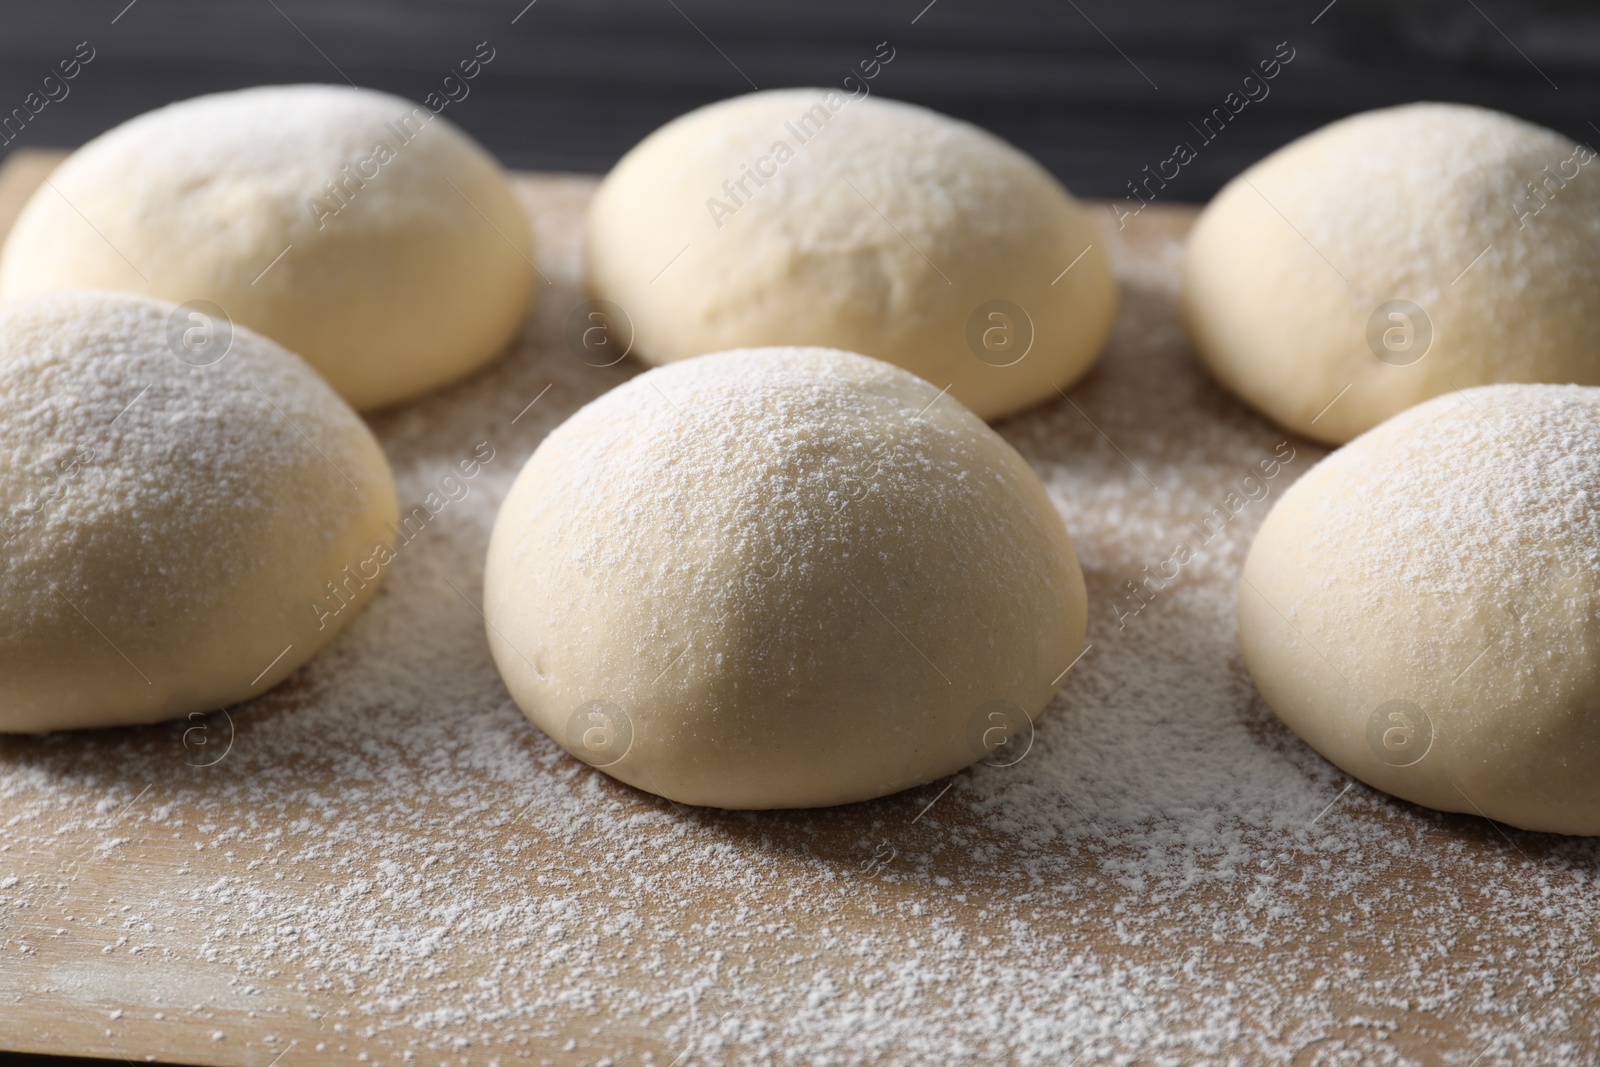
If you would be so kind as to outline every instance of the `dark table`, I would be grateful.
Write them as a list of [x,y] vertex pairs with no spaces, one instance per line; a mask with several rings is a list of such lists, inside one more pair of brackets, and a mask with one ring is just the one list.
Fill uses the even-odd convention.
[[514,168],[603,172],[640,137],[678,113],[752,87],[837,83],[885,42],[895,53],[874,89],[980,123],[1032,153],[1081,196],[1118,197],[1209,115],[1264,61],[1287,49],[1295,56],[1161,194],[1173,200],[1204,201],[1230,176],[1278,145],[1345,113],[1416,99],[1458,100],[1501,108],[1583,140],[1600,137],[1600,9],[1590,0],[1289,0],[1136,0],[535,0],[67,0],[0,4],[0,117],[19,107],[47,74],[86,41],[95,55],[61,100],[48,104],[0,148],[72,146],[141,111],[199,93],[273,82],[348,81],[422,100],[484,42],[495,56],[447,113]]

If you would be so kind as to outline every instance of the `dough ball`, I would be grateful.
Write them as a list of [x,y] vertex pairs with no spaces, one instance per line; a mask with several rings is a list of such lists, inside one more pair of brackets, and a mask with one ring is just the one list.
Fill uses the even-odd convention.
[[265,334],[303,357],[352,405],[365,410],[407,399],[460,377],[486,363],[514,338],[531,302],[535,282],[529,226],[500,167],[480,146],[430,110],[389,94],[324,85],[262,87],[199,97],[141,114],[74,152],[26,204],[0,255],[0,295],[58,289],[111,289],[182,302],[207,299],[238,324]]
[[1321,462],[1285,493],[1266,519],[1243,568],[1239,622],[1245,661],[1266,701],[1288,725],[1330,761],[1375,787],[1434,808],[1487,816],[1528,830],[1600,834],[1600,508],[1600,389],[1580,386],[1503,385],[1475,388],[1426,402],[1367,433]]
[[1019,759],[1041,712],[1082,647],[1086,624],[1084,581],[1064,525],[1035,474],[1012,448],[966,409],[913,375],[857,354],[817,348],[771,348],[714,354],[645,373],[584,407],[543,441],[515,482],[493,528],[485,579],[485,609],[491,651],[512,695],[528,717],[574,754],[633,785],[685,803],[732,808],[805,807],[863,800],[924,783],[992,755],[1004,741]]
[[145,723],[225,706],[263,693],[315,655],[371,595],[382,575],[396,505],[392,476],[378,445],[361,421],[305,363],[275,343],[237,326],[218,342],[219,360],[195,366],[181,333],[206,327],[172,305],[126,294],[60,291],[0,304],[0,730],[20,732]]
[[821,345],[863,352],[912,371],[949,392],[983,418],[996,419],[1049,398],[1088,372],[1109,334],[1116,307],[1116,288],[1101,243],[1082,208],[1034,160],[982,130],[919,107],[835,90],[797,89],[753,93],[699,109],[658,129],[624,157],[598,188],[588,216],[588,276],[591,295],[619,306],[631,321],[634,354],[654,365],[741,346]]
[[1454,389],[1500,382],[1600,383],[1600,165],[1589,148],[1508,115],[1463,105],[1417,104],[1364,113],[1332,124],[1275,152],[1229,183],[1203,212],[1191,233],[1183,273],[1182,306],[1193,345],[1222,384],[1283,426],[1322,442],[1342,443],[1412,405]]

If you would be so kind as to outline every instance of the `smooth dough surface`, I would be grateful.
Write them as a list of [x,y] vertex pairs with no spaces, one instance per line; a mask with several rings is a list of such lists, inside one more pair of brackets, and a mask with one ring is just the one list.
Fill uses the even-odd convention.
[[500,352],[517,334],[536,288],[529,226],[498,163],[447,120],[397,96],[335,85],[268,86],[198,97],[138,116],[81,147],[56,170],[25,206],[0,255],[0,296],[55,289],[112,289],[181,302],[209,300],[236,322],[266,335],[305,358],[352,405],[366,410],[409,398],[471,372]]
[[1260,529],[1244,567],[1238,616],[1245,661],[1266,701],[1291,728],[1334,763],[1379,789],[1442,810],[1481,814],[1528,830],[1600,834],[1600,391],[1579,386],[1505,385],[1474,388],[1427,402],[1388,421],[1329,456],[1286,492]]
[[142,723],[214,709],[263,693],[312,657],[373,594],[383,570],[369,562],[397,512],[388,464],[366,426],[303,361],[261,336],[236,328],[225,356],[203,367],[178,359],[170,348],[173,305],[124,294],[63,292],[36,295],[0,305],[0,730],[22,732]]
[[995,419],[1050,398],[1086,373],[1098,356],[1115,316],[1116,288],[1108,263],[1083,209],[1034,160],[979,128],[916,106],[819,88],[757,92],[700,108],[660,128],[628,153],[603,181],[589,209],[587,238],[589,291],[623,309],[631,321],[634,353],[652,365],[742,346],[817,345],[857,351],[894,363],[944,388],[984,419]]
[[1282,425],[1319,441],[1341,444],[1409,406],[1454,389],[1500,382],[1600,383],[1600,163],[1586,146],[1502,113],[1455,104],[1415,104],[1364,113],[1334,123],[1278,150],[1231,181],[1203,212],[1191,234],[1183,272],[1182,308],[1195,349],[1225,386]]
[[1086,627],[1085,584],[1063,521],[1025,460],[977,417],[927,383],[880,361],[833,349],[734,350],[649,371],[582,408],[541,444],[513,485],[493,529],[485,578],[485,610],[492,653],[512,695],[528,717],[576,755],[631,784],[685,803],[732,808],[804,807],[882,796],[956,771],[1030,729],[1082,647]]

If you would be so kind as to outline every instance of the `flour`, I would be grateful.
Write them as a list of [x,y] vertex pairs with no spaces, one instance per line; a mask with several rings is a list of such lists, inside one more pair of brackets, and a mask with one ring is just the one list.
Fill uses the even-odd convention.
[[[268,697],[230,711],[237,732],[228,757],[203,770],[184,766],[183,727],[0,741],[0,992],[38,972],[39,1004],[76,1004],[95,1028],[60,1007],[62,1032],[86,1051],[156,1051],[158,1035],[197,1034],[190,1055],[254,1064],[316,1052],[343,1062],[690,1064],[1404,1062],[1593,1062],[1597,848],[1589,841],[1501,831],[1482,819],[1434,814],[1375,794],[1308,751],[1256,698],[1236,653],[1237,568],[1266,507],[1245,509],[1125,628],[1112,608],[1124,580],[1168,556],[1185,523],[1206,511],[1284,438],[1213,386],[1188,356],[1173,306],[1178,242],[1116,245],[1125,305],[1107,360],[1071,397],[1000,424],[1060,506],[1084,566],[1090,593],[1089,645],[1016,766],[978,768],[877,802],[813,812],[735,813],[687,809],[620,785],[563,753],[518,714],[492,668],[478,608],[484,551],[497,504],[537,442],[577,407],[639,371],[631,362],[596,370],[563,347],[564,318],[578,301],[575,216],[589,184],[547,181],[526,193],[550,290],[519,351],[463,385],[374,420],[406,501],[422,499],[459,458],[486,440],[498,457],[395,561],[379,593],[326,653]],[[1321,452],[1300,441],[1278,489],[1311,467]]]

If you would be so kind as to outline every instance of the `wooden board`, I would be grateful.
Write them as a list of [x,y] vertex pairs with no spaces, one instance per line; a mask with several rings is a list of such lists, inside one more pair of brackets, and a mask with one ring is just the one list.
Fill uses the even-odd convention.
[[[1238,661],[1227,593],[1264,506],[1247,511],[1185,579],[1124,627],[1111,607],[1126,582],[1169,551],[1173,534],[1285,438],[1216,389],[1192,361],[1174,311],[1175,274],[1192,208],[1149,208],[1120,232],[1097,212],[1123,286],[1122,320],[1102,367],[1067,397],[1000,426],[1049,485],[1080,549],[1091,596],[1090,652],[1040,723],[1036,755],[1010,769],[980,768],[883,800],[820,812],[694,812],[622,786],[566,757],[516,713],[493,675],[473,602],[488,530],[478,521],[442,523],[434,544],[400,561],[385,582],[428,597],[428,640],[395,649],[385,635],[416,635],[381,596],[328,654],[263,699],[196,723],[0,741],[0,1048],[253,1067],[300,1062],[374,1063],[1081,1062],[1503,1063],[1596,1061],[1596,850],[1589,842],[1511,831],[1481,819],[1428,812],[1371,792],[1312,755],[1261,706]],[[409,500],[468,444],[436,432],[477,411],[501,455],[481,490],[496,495],[550,427],[639,368],[581,366],[562,345],[565,317],[579,299],[579,221],[592,178],[519,175],[549,286],[518,350],[470,381],[372,421]],[[6,225],[57,157],[18,152],[0,173],[0,224]],[[425,709],[407,702],[405,670],[455,671],[461,699]],[[371,696],[359,712],[328,715],[319,695],[359,683]],[[1287,482],[1321,453],[1301,441]]]

